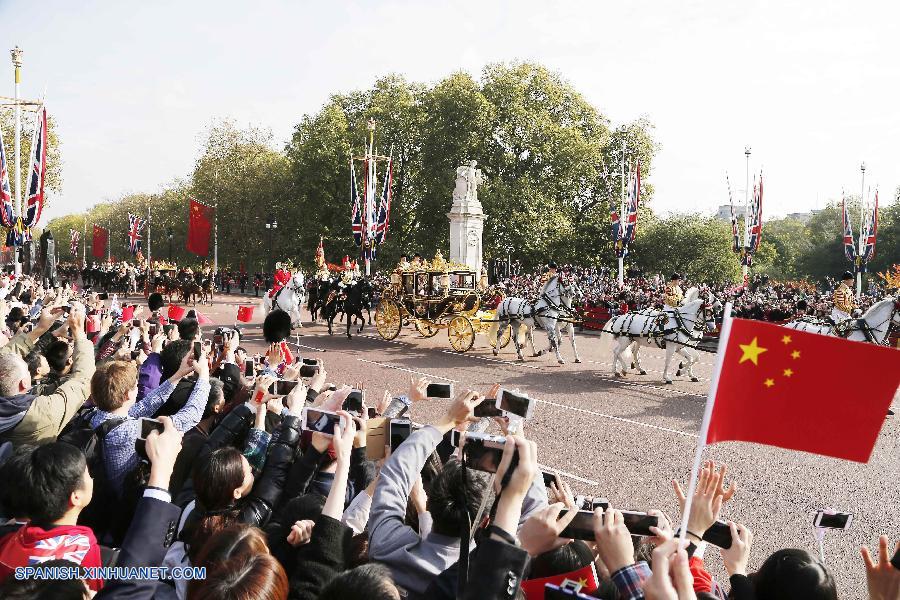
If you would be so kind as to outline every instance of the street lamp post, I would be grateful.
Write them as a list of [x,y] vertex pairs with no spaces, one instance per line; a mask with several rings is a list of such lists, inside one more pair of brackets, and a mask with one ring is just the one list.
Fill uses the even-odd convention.
[[[14,68],[14,100],[15,104],[14,111],[15,130],[14,135],[14,169],[15,209],[20,218],[22,217],[21,196],[21,150],[20,146],[21,130],[21,107],[19,101],[21,76],[22,58],[23,51],[17,46],[10,51]],[[15,266],[15,272],[17,276],[21,274],[22,267],[18,259],[22,249],[16,244],[14,248]]]
[[272,259],[273,239],[278,226],[277,220],[270,214],[265,225],[269,242],[268,247],[268,258],[267,267],[270,273],[274,273]]
[[168,249],[168,260],[171,265],[172,260],[173,242],[173,229],[170,225],[167,229]]

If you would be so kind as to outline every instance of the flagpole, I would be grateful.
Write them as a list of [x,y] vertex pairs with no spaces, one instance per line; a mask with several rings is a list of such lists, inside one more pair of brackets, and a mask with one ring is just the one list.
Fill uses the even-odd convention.
[[866,209],[865,192],[865,172],[866,166],[864,161],[860,166],[861,172],[861,185],[860,208],[860,223],[858,247],[856,271],[856,295],[858,299],[861,295],[862,287],[862,257],[864,249],[864,222]]
[[107,222],[107,243],[106,241],[107,249],[107,263],[111,262],[111,227],[109,222]]
[[218,203],[218,169],[214,170],[215,181],[214,198],[215,202],[214,221],[214,260],[212,277],[214,278],[218,272],[218,252],[217,229]]
[[151,209],[148,204],[148,208],[147,212],[148,216],[147,221],[147,267],[149,271],[151,261]]
[[[678,537],[686,539],[688,521],[692,505],[692,500],[696,490],[698,476],[702,461],[702,454],[705,447],[710,421],[714,406],[720,375],[726,354],[732,321],[731,313],[733,304],[729,301],[724,305],[722,326],[716,358],[715,367],[707,397],[701,428],[691,472],[684,510],[682,516],[681,526],[678,532]],[[702,536],[704,532],[692,532]]]
[[369,157],[368,165],[369,169],[367,187],[366,191],[365,214],[365,219],[366,225],[363,240],[365,268],[365,273],[368,278],[371,274],[371,266],[370,262],[371,244],[370,236],[371,224],[370,219],[372,211],[371,210],[375,186],[375,170],[374,141],[375,121],[373,119],[368,122],[368,127],[370,134],[368,153]]
[[82,268],[86,267],[86,224],[87,226],[86,219],[85,220],[83,224],[83,236],[84,238],[82,243],[83,247],[83,261]]
[[[14,157],[15,167],[14,171],[15,207],[19,218],[23,218],[21,202],[21,150],[20,146],[21,130],[21,108],[19,99],[20,93],[22,58],[22,50],[16,46],[11,52],[12,60],[14,67],[14,118],[15,122],[14,143]],[[22,272],[21,262],[17,259],[21,253],[21,246],[14,244],[14,265],[16,277],[20,276]]]
[[743,237],[743,245],[745,254],[742,257],[742,284],[746,287],[748,280],[748,274],[749,268],[747,264],[748,257],[746,253],[749,252],[749,231],[750,223],[749,219],[750,213],[749,186],[749,160],[751,153],[751,149],[749,145],[745,147],[746,168],[745,169],[745,203]]
[[626,141],[623,137],[622,143],[621,186],[620,202],[619,221],[619,240],[623,242],[622,248],[618,253],[618,283],[620,287],[624,285],[624,258],[625,244],[624,246],[625,209],[626,175],[625,168],[626,146]]

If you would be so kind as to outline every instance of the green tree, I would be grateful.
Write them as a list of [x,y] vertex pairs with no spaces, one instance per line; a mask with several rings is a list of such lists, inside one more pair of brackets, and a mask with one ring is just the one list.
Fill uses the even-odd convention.
[[677,272],[697,280],[713,282],[737,282],[740,277],[740,265],[731,247],[731,229],[729,224],[714,218],[697,215],[675,215],[664,219],[654,219],[643,230],[639,230],[633,250],[632,263],[648,275],[657,273],[667,276],[673,272]]
[[[56,120],[48,111],[47,127],[48,131],[47,154],[47,169],[45,175],[45,188],[47,195],[45,207],[56,199],[62,191],[62,167],[60,151],[60,142],[56,127]],[[29,111],[23,111],[21,122],[21,142],[20,151],[21,155],[20,178],[22,189],[21,197],[24,204],[28,182],[32,134],[37,124],[37,118],[36,113]],[[15,124],[14,113],[11,109],[0,112],[0,131],[3,137],[10,173],[11,192],[15,191],[14,175],[12,171],[14,167],[14,144]]]

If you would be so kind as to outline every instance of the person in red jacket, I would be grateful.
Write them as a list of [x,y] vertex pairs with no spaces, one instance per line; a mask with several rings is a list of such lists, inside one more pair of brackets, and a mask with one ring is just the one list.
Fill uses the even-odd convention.
[[273,287],[269,294],[270,298],[274,298],[279,291],[290,281],[291,275],[289,271],[283,269],[281,262],[276,263],[276,271],[273,280]]
[[[18,567],[27,567],[51,560],[64,559],[85,568],[102,566],[100,548],[92,530],[88,527],[77,525],[78,516],[91,500],[93,493],[93,481],[89,473],[84,455],[79,448],[62,441],[36,447],[24,446],[18,450],[4,467],[4,474],[17,483],[18,490],[13,494],[16,516],[29,519],[22,527],[0,539],[0,582],[12,577]],[[98,591],[104,583],[99,579],[89,579],[87,583],[91,590]]]

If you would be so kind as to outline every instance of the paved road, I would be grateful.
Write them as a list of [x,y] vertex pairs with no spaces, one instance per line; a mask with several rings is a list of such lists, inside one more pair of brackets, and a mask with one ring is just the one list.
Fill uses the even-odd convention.
[[[392,342],[383,341],[371,326],[350,341],[338,331],[331,337],[323,325],[305,325],[297,339],[299,351],[322,359],[335,382],[364,381],[368,390],[379,398],[385,388],[397,392],[407,389],[410,375],[425,375],[437,381],[452,381],[457,389],[470,388],[485,391],[495,382],[524,391],[539,402],[525,433],[539,442],[539,462],[567,475],[576,492],[607,496],[616,507],[635,510],[661,509],[670,515],[678,515],[670,480],[676,478],[686,483],[696,445],[714,355],[704,353],[694,371],[701,381],[695,384],[682,377],[669,386],[662,384],[663,354],[643,349],[646,376],[612,379],[608,343],[599,336],[582,335],[577,339],[583,363],[574,365],[570,346],[564,345],[565,366],[548,356],[517,362],[511,345],[495,359],[485,337],[478,335],[472,350],[462,355],[451,351],[445,331],[423,340],[410,325]],[[865,576],[858,549],[864,543],[873,547],[882,532],[900,540],[900,421],[895,417],[887,419],[870,463],[865,465],[744,443],[722,443],[707,449],[704,456],[727,463],[740,488],[735,500],[724,508],[724,516],[749,526],[756,535],[750,568],[758,567],[777,548],[795,547],[818,551],[811,524],[814,511],[827,507],[854,513],[856,519],[848,532],[829,532],[825,542],[826,561],[839,584],[842,598],[865,598]],[[219,296],[213,306],[199,308],[217,323],[233,324],[240,297]],[[253,323],[245,327],[245,346],[254,351],[263,348],[260,308]],[[427,422],[441,413],[443,402],[429,401],[412,409],[414,421]],[[720,581],[726,579],[717,551],[710,549],[705,560]],[[863,399],[847,398],[847,410]],[[535,341],[546,346],[546,338],[539,331]],[[855,376],[849,372],[822,376]]]

